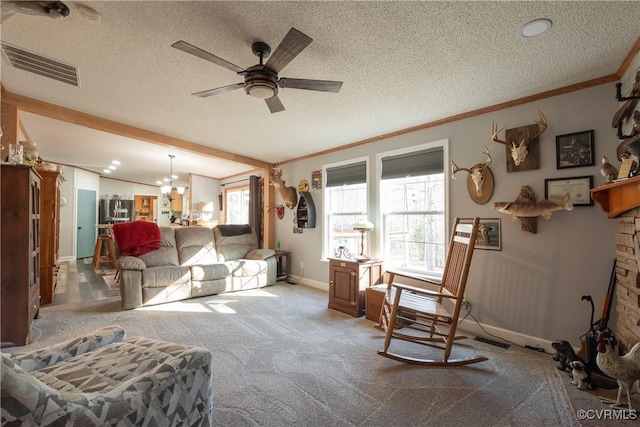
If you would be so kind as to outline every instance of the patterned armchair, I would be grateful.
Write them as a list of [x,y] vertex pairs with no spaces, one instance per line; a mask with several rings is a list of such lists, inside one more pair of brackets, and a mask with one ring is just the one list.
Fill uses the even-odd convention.
[[1,378],[1,422],[3,426],[47,426],[51,425],[100,426],[116,425],[121,426],[154,425],[210,426],[212,422],[213,396],[211,376],[211,353],[206,349],[136,337],[125,339],[125,331],[119,326],[108,326],[93,333],[46,348],[28,353],[11,355],[2,353]]

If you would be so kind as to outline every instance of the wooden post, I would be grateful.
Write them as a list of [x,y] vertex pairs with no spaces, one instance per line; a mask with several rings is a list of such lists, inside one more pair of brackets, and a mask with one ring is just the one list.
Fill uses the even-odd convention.
[[275,219],[276,215],[275,202],[275,189],[271,184],[269,168],[264,170],[263,177],[263,244],[263,248],[275,248]]
[[18,115],[18,110],[17,106],[1,102],[1,118],[2,136],[1,140],[2,149],[0,152],[0,158],[4,160],[7,156],[9,144],[16,144],[18,141],[18,130],[19,126]]

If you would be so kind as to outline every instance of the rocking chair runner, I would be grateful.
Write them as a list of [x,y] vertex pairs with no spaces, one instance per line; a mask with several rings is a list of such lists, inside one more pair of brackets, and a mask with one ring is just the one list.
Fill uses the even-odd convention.
[[[410,286],[393,282],[395,276],[402,273],[390,272],[388,286],[380,317],[380,327],[386,332],[384,348],[377,353],[389,358],[407,363],[436,366],[456,366],[470,364],[489,360],[482,355],[467,359],[449,359],[454,341],[468,337],[455,335],[459,316],[463,303],[467,278],[476,241],[479,219],[463,220],[456,218],[448,250],[445,268],[440,282],[421,277],[409,276],[431,285],[440,286],[437,291]],[[393,338],[437,348],[445,351],[442,360],[424,359],[397,354],[388,351]],[[448,326],[448,330],[443,330],[440,326]]]

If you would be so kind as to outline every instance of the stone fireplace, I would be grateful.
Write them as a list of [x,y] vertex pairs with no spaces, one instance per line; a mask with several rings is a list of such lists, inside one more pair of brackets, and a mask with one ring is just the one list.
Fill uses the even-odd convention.
[[615,331],[622,348],[625,352],[640,340],[640,196],[640,176],[598,187],[592,190],[592,198],[599,203],[610,218],[618,221],[616,239],[616,286],[614,303],[618,318]]

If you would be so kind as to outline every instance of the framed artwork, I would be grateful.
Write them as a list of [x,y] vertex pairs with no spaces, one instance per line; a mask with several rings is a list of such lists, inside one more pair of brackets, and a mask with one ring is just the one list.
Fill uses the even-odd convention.
[[591,166],[595,165],[594,140],[594,130],[579,132],[556,136],[556,153],[557,169]]
[[501,250],[501,222],[500,218],[481,218],[479,224],[475,249],[490,250]]
[[321,181],[322,175],[322,171],[320,170],[316,170],[312,172],[312,184],[311,182],[312,189],[321,189],[322,185]]
[[560,204],[567,193],[570,195],[573,206],[593,206],[593,202],[590,191],[593,187],[593,176],[583,176],[579,177],[562,178],[550,179],[545,179],[545,199]]

